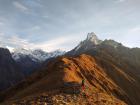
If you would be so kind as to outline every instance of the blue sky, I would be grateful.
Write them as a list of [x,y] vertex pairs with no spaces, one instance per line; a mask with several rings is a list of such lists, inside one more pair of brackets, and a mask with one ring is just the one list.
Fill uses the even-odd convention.
[[140,20],[139,22],[140,16],[140,0],[0,0],[0,46],[6,46],[9,48],[29,48],[31,49],[40,48],[47,51],[52,51],[58,49],[66,50],[66,51],[71,49],[75,47],[80,41],[86,38],[87,33],[91,32],[95,32],[100,39],[113,39],[124,44],[129,47],[140,47]]

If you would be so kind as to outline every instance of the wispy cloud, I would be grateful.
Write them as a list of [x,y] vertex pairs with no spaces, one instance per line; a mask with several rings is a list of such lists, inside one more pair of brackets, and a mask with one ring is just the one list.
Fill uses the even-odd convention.
[[[14,48],[18,48],[33,49],[43,49],[43,50],[48,52],[53,51],[59,49],[63,50],[67,51],[65,50],[70,50],[69,45],[73,44],[75,43],[77,39],[78,39],[80,38],[75,36],[59,37],[48,41],[36,43],[33,43],[26,39],[21,38],[16,35],[12,36],[7,38],[4,33],[0,33],[0,46],[5,47],[11,50]],[[77,41],[78,43],[79,41],[79,40]]]
[[0,37],[4,36],[4,33],[2,32],[0,32]]
[[117,0],[120,2],[125,2],[127,0]]
[[32,31],[39,30],[41,27],[37,25],[35,26],[33,26],[30,30]]
[[4,23],[0,21],[0,26],[3,25],[4,25]]
[[139,41],[140,43],[140,37],[139,39],[140,33],[140,26],[136,26],[138,27],[133,27],[122,31],[121,33],[122,35],[119,40],[119,41],[125,45],[125,46],[132,47],[136,47],[140,46]]
[[[88,33],[89,32],[94,31],[100,35],[104,39],[108,37],[112,38],[119,41],[126,41],[125,37],[133,38],[132,33],[135,37],[135,39],[140,39],[140,32],[138,27],[135,27],[140,24],[139,20],[140,16],[139,12],[140,8],[139,4],[140,0],[106,0],[108,1],[102,0],[79,0],[66,2],[66,0],[55,0],[55,4],[53,0],[0,0],[0,31],[6,33],[5,37],[1,36],[4,33],[0,33],[0,40],[7,45],[13,47],[40,48],[47,50],[54,50],[59,48],[66,49],[70,49],[74,47],[74,43],[81,41],[83,37],[81,33],[74,36],[68,35],[70,33],[74,34],[78,32]],[[109,35],[105,35],[105,33],[112,33]],[[14,35],[13,33],[16,33],[20,35]],[[129,30],[129,32],[122,33],[124,32]],[[128,29],[133,26],[134,28]],[[140,46],[138,43],[137,46]],[[120,38],[117,36],[121,36]],[[78,39],[78,41],[74,41]],[[134,42],[127,42],[130,43]]]
[[16,8],[22,11],[27,11],[28,9],[26,6],[19,2],[15,1],[14,0],[13,4]]
[[7,39],[8,42],[6,43],[20,47],[27,48],[31,45],[30,44],[28,40],[21,38],[17,36],[12,36],[12,37]]
[[135,33],[136,35],[136,33],[140,34],[140,26],[136,26],[138,27],[135,27],[129,30],[129,33]]
[[4,47],[9,46],[9,47],[22,48],[29,48],[31,44],[30,44],[28,40],[21,38],[16,35],[12,35],[10,38],[10,36],[6,36],[4,33],[0,33],[0,43],[1,41],[0,46]]
[[126,0],[115,0],[116,3],[122,3],[128,1]]
[[72,38],[62,37],[61,38],[57,38],[52,40],[40,43],[37,43],[35,47],[36,48],[40,48],[47,51],[52,51],[58,49],[67,50],[69,49],[63,46],[65,44],[66,45],[71,42],[72,42],[73,39]]
[[47,15],[45,15],[41,17],[45,18],[49,18],[49,16]]

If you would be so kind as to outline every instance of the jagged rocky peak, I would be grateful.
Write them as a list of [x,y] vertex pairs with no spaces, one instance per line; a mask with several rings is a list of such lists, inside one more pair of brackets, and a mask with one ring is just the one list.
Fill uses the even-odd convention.
[[97,37],[95,33],[93,32],[89,33],[87,35],[87,40],[96,39],[97,39]]
[[9,50],[6,48],[0,48],[0,57],[1,61],[4,57],[5,60],[7,60],[11,59],[11,55]]
[[90,32],[92,33],[88,33],[87,36],[86,41],[90,41],[94,43],[96,45],[101,43],[101,39],[100,41],[97,36],[94,32]]
[[120,46],[124,46],[122,44],[111,39],[107,40],[106,38],[103,42],[103,44],[111,46],[115,48],[119,47]]
[[4,48],[0,47],[0,53],[5,55],[9,55],[7,54],[11,55],[10,54],[9,50],[6,48]]

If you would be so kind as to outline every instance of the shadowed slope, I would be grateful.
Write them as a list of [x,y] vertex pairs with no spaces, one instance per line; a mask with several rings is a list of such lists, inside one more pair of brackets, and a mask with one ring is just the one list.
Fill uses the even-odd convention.
[[13,59],[8,49],[2,48],[0,48],[0,92],[10,87],[11,86],[15,85],[17,83],[23,79],[24,77],[23,73],[20,71],[19,67]]
[[[86,54],[90,55],[95,58],[97,63],[99,67],[103,68],[103,71],[126,93],[129,98],[130,102],[131,100],[131,105],[140,105],[140,65],[140,48],[129,48],[124,46],[120,43],[117,42],[113,40],[108,40],[100,41],[97,36],[93,35],[93,33],[90,33],[91,38],[90,36],[89,40],[87,35],[87,39],[83,41],[72,50],[67,53],[67,55],[72,56],[74,56],[82,54]],[[99,43],[94,43],[97,42]]]

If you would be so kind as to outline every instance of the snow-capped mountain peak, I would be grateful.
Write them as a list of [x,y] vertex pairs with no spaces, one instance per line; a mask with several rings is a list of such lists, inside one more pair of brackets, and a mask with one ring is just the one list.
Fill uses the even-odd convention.
[[62,55],[66,52],[59,50],[58,50],[51,52],[46,52],[40,49],[30,50],[32,49],[26,49],[20,48],[18,49],[14,49],[14,53],[13,51],[12,56],[16,61],[19,60],[24,57],[28,57],[27,56],[34,61],[38,62],[39,61],[44,61],[48,59],[49,58],[50,58]]
[[96,45],[100,43],[100,41],[94,32],[90,32],[92,33],[88,33],[86,41],[88,41],[92,42]]

